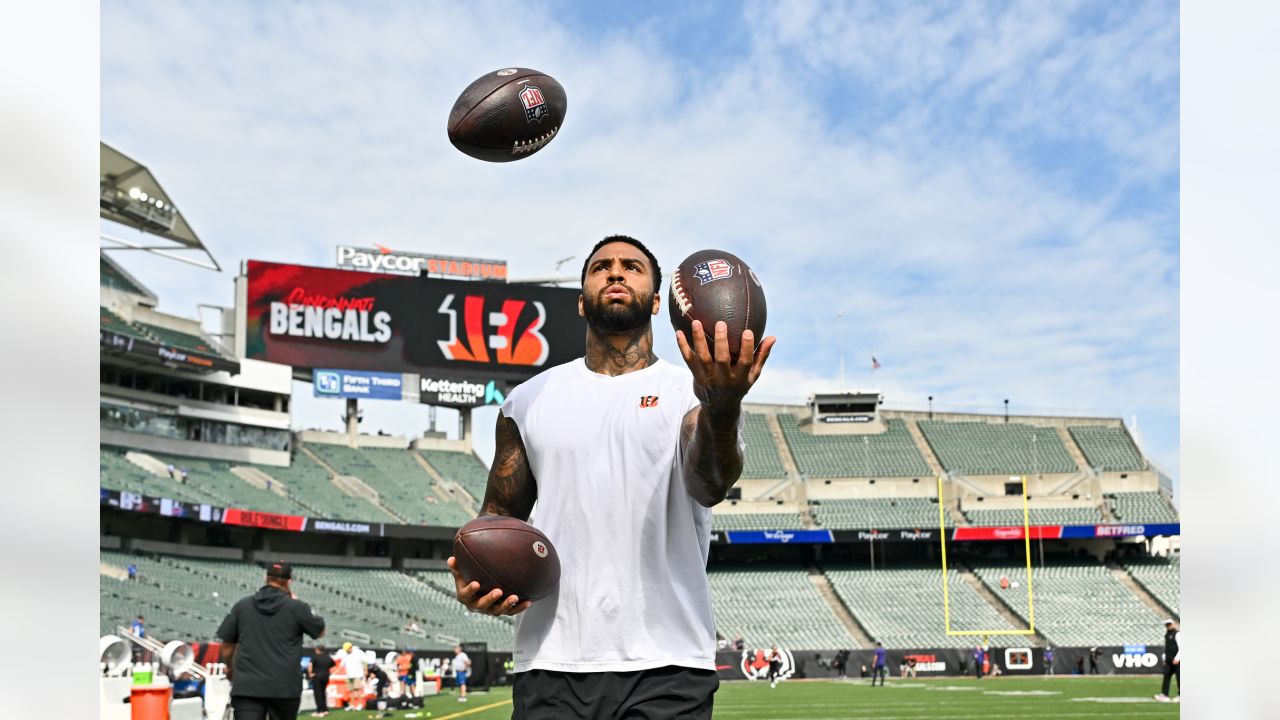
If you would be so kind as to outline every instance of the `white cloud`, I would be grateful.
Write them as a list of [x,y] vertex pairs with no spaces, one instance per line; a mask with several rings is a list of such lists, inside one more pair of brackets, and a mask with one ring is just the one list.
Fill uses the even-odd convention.
[[[1177,181],[1177,19],[1154,5],[1083,27],[1076,6],[1017,5],[998,13],[970,3],[946,9],[791,3],[750,6],[744,21],[752,39],[747,55],[698,64],[672,54],[653,23],[631,30],[576,35],[546,11],[523,5],[280,5],[139,6],[110,2],[103,5],[103,138],[148,163],[219,259],[231,269],[246,257],[330,266],[333,245],[349,242],[508,259],[514,276],[546,276],[557,258],[582,253],[602,235],[621,231],[645,239],[668,267],[696,247],[725,247],[752,262],[770,295],[769,329],[781,339],[756,395],[796,399],[834,380],[843,351],[851,384],[875,353],[886,366],[873,379],[894,403],[921,405],[930,392],[951,404],[992,408],[1009,396],[1024,407],[1082,409],[1168,420],[1177,416],[1177,191],[1157,190],[1155,204],[1133,205],[1130,194]],[[569,110],[562,135],[536,157],[498,167],[457,154],[445,138],[444,120],[457,92],[482,72],[516,62],[552,73],[568,88]],[[171,311],[190,315],[196,302],[231,303],[231,278],[121,255]],[[842,82],[861,89],[866,105],[854,119],[829,100],[829,88]],[[1056,157],[1048,164],[1027,155],[1036,142],[1080,142],[1086,157]],[[420,431],[425,415],[413,408],[385,421],[396,433]],[[660,317],[658,354],[679,360]],[[1176,451],[1177,437],[1167,431],[1150,445]],[[1169,113],[1163,89],[1172,77],[1176,101]],[[1097,177],[1097,187],[1080,189],[1079,176]]]

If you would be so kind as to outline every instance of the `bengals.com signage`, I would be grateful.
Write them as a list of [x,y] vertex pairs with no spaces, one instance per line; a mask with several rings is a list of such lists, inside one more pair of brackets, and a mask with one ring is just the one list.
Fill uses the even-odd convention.
[[583,355],[586,322],[576,314],[579,290],[379,274],[255,261],[247,261],[245,329],[247,357],[302,368],[335,368],[401,373],[524,380],[543,370]]

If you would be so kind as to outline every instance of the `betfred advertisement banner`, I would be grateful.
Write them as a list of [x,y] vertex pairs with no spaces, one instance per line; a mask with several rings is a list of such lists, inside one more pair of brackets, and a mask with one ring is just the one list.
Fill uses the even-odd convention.
[[303,368],[341,368],[346,370],[417,374],[423,377],[521,381],[545,369],[582,356],[586,325],[577,312],[579,290],[402,276],[253,261],[248,261],[246,276],[246,357]]

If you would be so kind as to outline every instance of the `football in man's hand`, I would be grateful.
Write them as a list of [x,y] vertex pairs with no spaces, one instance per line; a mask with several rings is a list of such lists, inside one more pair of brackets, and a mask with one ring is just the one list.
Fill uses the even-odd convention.
[[694,253],[680,263],[674,271],[668,299],[670,317],[674,329],[683,330],[692,350],[693,346],[692,323],[695,319],[702,323],[709,350],[714,354],[714,334],[716,321],[723,321],[727,324],[729,352],[736,361],[740,349],[743,330],[749,329],[753,331],[755,347],[759,348],[763,340],[767,311],[765,297],[760,281],[748,265],[735,255],[721,250],[703,250]]
[[480,582],[479,597],[497,588],[502,590],[503,596],[516,595],[521,600],[538,600],[551,594],[559,585],[560,565],[557,553],[548,538],[536,528],[518,519],[504,516],[481,516],[462,526],[455,535],[453,550],[457,569],[467,582]]
[[450,112],[447,129],[450,142],[463,153],[478,159],[493,162],[507,162],[527,157],[541,150],[559,133],[567,108],[565,89],[554,78],[533,69],[512,67],[489,73],[472,82],[459,96]]

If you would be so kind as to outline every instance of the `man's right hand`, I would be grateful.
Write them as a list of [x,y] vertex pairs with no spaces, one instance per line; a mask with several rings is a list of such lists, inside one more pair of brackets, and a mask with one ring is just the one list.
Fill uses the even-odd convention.
[[510,595],[504,601],[502,590],[496,589],[485,595],[479,595],[480,584],[474,581],[468,582],[458,570],[455,558],[451,556],[446,561],[455,581],[457,600],[471,611],[493,616],[516,615],[528,609],[533,602],[529,600],[521,601],[516,595]]

